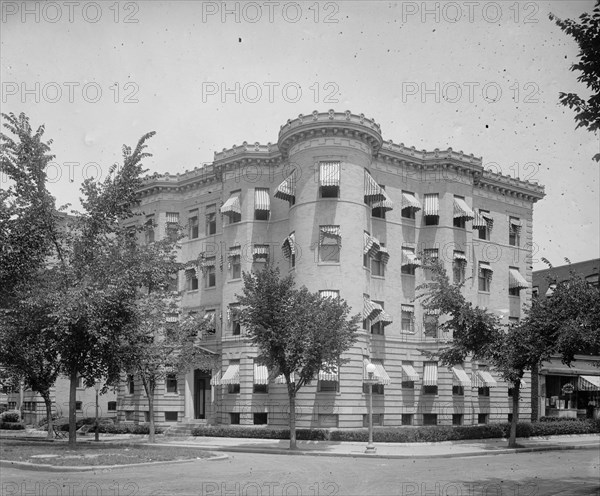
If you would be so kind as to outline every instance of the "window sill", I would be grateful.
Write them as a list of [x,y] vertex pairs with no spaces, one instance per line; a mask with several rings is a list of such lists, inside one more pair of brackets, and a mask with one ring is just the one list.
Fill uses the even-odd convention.
[[186,294],[194,293],[194,294],[199,292],[199,289],[194,289],[192,290],[186,290]]
[[164,396],[167,397],[179,397],[180,395],[179,393],[175,393],[172,392],[168,393],[164,393]]
[[328,262],[320,261],[316,264],[319,266],[339,266],[342,264],[339,262]]
[[490,291],[485,291],[479,290],[478,292],[479,294],[490,295]]
[[228,280],[228,283],[237,283],[242,281],[242,280],[241,276],[240,278],[232,279]]
[[216,290],[216,286],[211,286],[209,287],[205,287],[204,290]]
[[385,280],[385,276],[373,275],[370,276],[375,279]]

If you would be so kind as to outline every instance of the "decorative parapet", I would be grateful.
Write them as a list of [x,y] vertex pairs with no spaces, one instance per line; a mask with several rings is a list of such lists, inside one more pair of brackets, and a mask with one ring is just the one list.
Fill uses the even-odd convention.
[[541,199],[545,196],[545,187],[531,181],[526,181],[506,175],[484,170],[481,175],[477,177],[476,185],[484,189],[497,192],[501,194],[508,194],[535,202]]
[[295,119],[288,119],[287,123],[281,126],[279,134],[278,146],[282,156],[286,157],[290,147],[295,143],[307,139],[326,136],[343,136],[352,137],[367,143],[375,155],[382,145],[381,128],[373,119],[366,118],[363,114],[353,114],[348,110],[344,112],[336,112],[332,110],[321,113],[315,110],[308,117],[301,114]]
[[476,157],[472,154],[464,154],[463,151],[456,152],[450,147],[446,150],[442,150],[436,149],[432,151],[422,150],[417,150],[414,146],[410,147],[406,147],[403,143],[396,144],[391,140],[384,141],[379,155],[392,155],[402,157],[406,160],[413,160],[422,163],[443,160],[449,160],[477,167],[482,167],[482,157]]
[[196,167],[192,170],[187,170],[183,173],[170,174],[169,172],[162,174],[155,173],[144,178],[142,185],[137,193],[143,196],[157,193],[168,190],[173,190],[182,191],[202,185],[220,180],[220,173],[211,162],[198,167]]

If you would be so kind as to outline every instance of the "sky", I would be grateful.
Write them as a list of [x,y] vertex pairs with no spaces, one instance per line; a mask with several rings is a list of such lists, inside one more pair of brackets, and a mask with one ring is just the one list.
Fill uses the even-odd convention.
[[[577,61],[578,45],[547,18],[550,11],[561,18],[574,18],[593,9],[594,1],[512,2],[461,1],[453,2],[313,1],[203,2],[199,1],[65,2],[2,1],[1,42],[2,113],[26,113],[35,127],[44,123],[56,158],[48,169],[49,188],[60,203],[79,207],[79,186],[86,177],[105,177],[112,163],[120,162],[122,144],[134,146],[143,133],[157,131],[148,146],[153,156],[144,162],[150,173],[178,173],[213,161],[214,152],[245,142],[276,143],[280,126],[301,114],[332,109],[364,114],[380,123],[384,139],[426,150],[453,148],[483,158],[484,168],[544,184],[547,196],[534,205],[534,269],[543,269],[542,256],[559,266],[567,256],[574,263],[599,256],[600,233],[599,166],[591,158],[599,149],[599,137],[583,129],[575,129],[574,112],[558,104],[559,91],[589,94],[569,67]],[[6,178],[0,177],[0,187],[6,186]]]

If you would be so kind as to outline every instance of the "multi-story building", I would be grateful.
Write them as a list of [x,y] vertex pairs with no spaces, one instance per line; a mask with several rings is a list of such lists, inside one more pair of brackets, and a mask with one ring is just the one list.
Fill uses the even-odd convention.
[[[576,355],[575,359],[569,366],[563,363],[559,356],[552,357],[549,361],[541,363],[532,377],[532,420],[545,416],[568,417],[574,418],[600,417],[600,356],[594,354],[594,350],[589,350],[588,354]],[[580,275],[592,286],[598,288],[599,280],[600,258],[586,261],[558,266],[533,272],[532,286],[533,296],[537,298],[551,298],[557,284],[569,279],[572,272]]]
[[[419,285],[432,276],[420,268],[423,257],[438,257],[455,280],[465,280],[464,293],[469,301],[498,313],[505,324],[520,319],[531,298],[532,205],[544,196],[543,186],[483,170],[481,158],[451,150],[424,151],[383,140],[379,124],[361,114],[316,111],[289,121],[280,128],[277,144],[244,144],[215,153],[214,162],[182,174],[153,175],[139,191],[144,221],[156,227],[146,235],[148,241],[167,232],[172,222],[187,226],[189,236],[182,242],[181,261],[191,263],[178,277],[184,312],[203,312],[214,325],[214,331],[203,337],[203,346],[218,355],[221,365],[217,370],[190,369],[185,375],[169,376],[157,393],[157,422],[204,422],[222,424],[265,424],[282,426],[288,423],[287,387],[256,361],[257,353],[236,318],[236,294],[242,293],[242,272],[261,269],[267,260],[295,278],[297,284],[327,296],[344,298],[364,319],[358,342],[342,357],[350,360],[333,373],[321,373],[298,393],[298,427],[335,426],[342,428],[363,426],[367,412],[367,390],[363,384],[366,363],[373,362],[378,369],[373,401],[374,423],[387,426],[473,424],[507,420],[511,411],[511,392],[486,364],[469,361],[450,370],[425,356],[453,337],[437,331],[436,316],[426,314],[416,298]],[[119,394],[119,413],[121,420],[142,421],[147,419],[147,402],[135,377],[129,377]],[[523,416],[530,417],[530,380],[526,378],[521,409]]]

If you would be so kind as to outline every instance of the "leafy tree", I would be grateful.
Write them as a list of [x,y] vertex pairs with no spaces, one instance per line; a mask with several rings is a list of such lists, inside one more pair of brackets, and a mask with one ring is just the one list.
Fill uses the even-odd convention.
[[[571,66],[571,71],[581,72],[577,79],[580,82],[585,83],[591,94],[586,100],[575,93],[559,93],[559,100],[561,104],[575,110],[577,124],[576,128],[583,127],[594,133],[600,129],[600,0],[597,1],[592,13],[583,13],[579,18],[580,22],[569,19],[561,20],[551,13],[549,16],[564,32],[573,37],[579,46],[579,61]],[[593,157],[595,161],[600,161],[600,152]]]
[[243,273],[244,282],[243,295],[237,297],[241,306],[240,323],[245,326],[252,342],[259,348],[259,359],[269,369],[285,376],[290,408],[290,449],[296,449],[295,402],[298,391],[322,370],[330,372],[346,360],[341,358],[342,354],[350,348],[357,339],[358,324],[361,320],[359,314],[349,318],[350,308],[344,300],[320,297],[319,293],[310,293],[305,286],[295,290],[292,276],[280,278],[279,270],[269,266],[257,273]]

